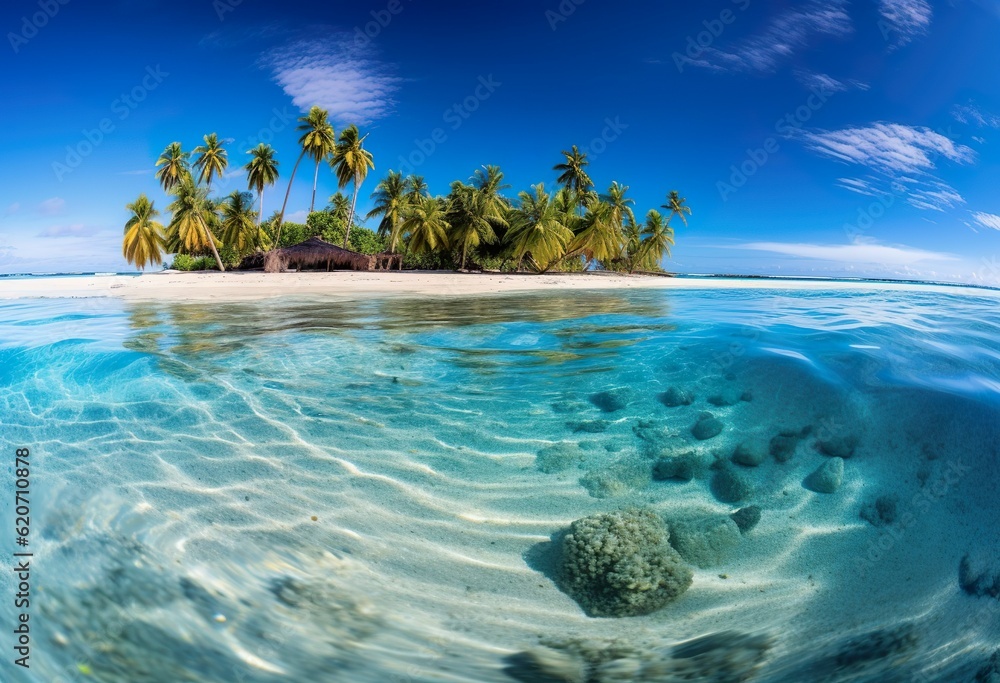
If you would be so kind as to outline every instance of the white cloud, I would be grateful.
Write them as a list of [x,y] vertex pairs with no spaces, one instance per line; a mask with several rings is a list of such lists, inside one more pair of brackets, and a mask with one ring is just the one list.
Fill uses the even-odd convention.
[[927,210],[943,211],[947,208],[953,208],[967,202],[952,186],[939,180],[930,180],[921,185],[911,189],[908,194],[908,202],[918,209]]
[[81,224],[74,224],[70,225],[65,225],[51,226],[43,231],[37,236],[47,238],[78,237],[85,237],[94,235],[104,231],[100,228],[92,227],[88,227]]
[[878,179],[842,178],[837,179],[838,186],[853,192],[867,196],[878,197],[884,196],[889,193],[877,187]]
[[284,218],[285,222],[304,224],[306,223],[308,218],[309,212],[305,210],[299,211],[287,214]]
[[740,245],[736,248],[774,253],[798,258],[854,264],[873,264],[899,266],[916,264],[929,261],[934,262],[953,261],[960,260],[956,256],[945,253],[933,252],[901,245],[893,246],[879,244],[873,241],[858,240],[853,243],[845,244],[824,244],[769,242],[755,242]]
[[805,87],[833,93],[847,91],[849,86],[843,82],[836,79],[826,74],[810,72],[802,70],[796,72],[796,76]]
[[933,18],[933,11],[927,0],[879,0],[879,10],[884,20],[884,33],[887,39],[893,39],[895,47],[903,46],[918,37],[927,33]]
[[933,157],[940,156],[957,163],[972,163],[977,156],[971,148],[955,143],[948,138],[927,128],[888,123],[878,123],[862,128],[849,128],[836,131],[816,131],[803,133],[807,147],[823,155],[847,162],[859,164],[892,174],[926,172],[935,168]]
[[764,73],[774,71],[778,65],[793,58],[796,52],[815,45],[818,38],[825,36],[840,38],[850,35],[853,31],[852,21],[846,10],[847,0],[832,0],[825,2],[810,0],[801,7],[783,12],[774,18],[761,33],[737,43],[729,51],[710,47],[704,50],[694,64],[707,68]]
[[394,105],[393,95],[398,89],[400,80],[389,73],[387,66],[372,58],[368,52],[356,44],[350,35],[341,34],[325,40],[313,39],[299,41],[269,53],[262,58],[261,64],[271,71],[274,80],[292,99],[294,104],[305,112],[315,104],[327,110],[335,122],[366,124],[390,114]]
[[38,206],[38,210],[41,214],[50,216],[60,214],[65,207],[66,203],[62,198],[55,197],[44,201]]
[[973,212],[972,215],[975,221],[980,225],[987,228],[1000,231],[1000,216],[982,212]]
[[1000,128],[1000,116],[986,111],[974,103],[970,103],[965,105],[957,105],[953,108],[952,113],[953,118],[963,124],[973,124],[981,128]]
[[19,202],[14,202],[8,206],[4,214],[4,217],[8,217],[15,214],[19,212],[21,206]]

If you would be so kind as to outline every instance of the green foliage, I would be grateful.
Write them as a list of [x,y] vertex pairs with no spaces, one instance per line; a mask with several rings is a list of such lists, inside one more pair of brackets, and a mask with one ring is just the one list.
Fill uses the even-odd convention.
[[[204,256],[196,258],[186,254],[176,254],[174,260],[170,267],[175,270],[184,271],[188,272],[193,271],[218,270],[214,257]],[[227,268],[232,264],[225,259],[225,247],[220,254]]]
[[351,231],[349,243],[349,248],[354,251],[364,254],[376,254],[386,251],[387,245],[387,239],[379,235],[372,230],[355,225]]
[[217,264],[213,257],[204,256],[197,259],[194,263],[193,271],[218,270]]
[[284,222],[281,233],[280,242],[277,247],[285,247],[295,245],[308,239],[313,236],[307,225],[288,222]]
[[194,257],[186,254],[176,254],[170,268],[172,269],[182,271],[190,271],[194,269],[193,266],[196,260]]
[[[228,269],[236,268],[242,261],[244,256],[246,256],[248,252],[245,253],[237,250],[236,248],[230,245],[224,245],[219,251],[221,260],[223,261],[224,266]],[[212,268],[216,267],[213,261]]]

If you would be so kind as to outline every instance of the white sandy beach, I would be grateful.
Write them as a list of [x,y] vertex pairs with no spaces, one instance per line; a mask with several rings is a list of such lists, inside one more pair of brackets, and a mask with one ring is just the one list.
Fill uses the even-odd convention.
[[[164,271],[138,276],[42,277],[0,280],[0,299],[114,297],[130,300],[168,300],[210,301],[255,300],[297,295],[362,296],[398,295],[423,296],[464,296],[552,290],[620,290],[650,288],[663,289],[680,288],[838,290],[901,290],[914,288],[914,284],[855,281],[712,278],[677,278],[636,275],[592,274],[466,274],[450,272],[354,272],[348,271],[269,274],[260,272],[195,272]],[[956,294],[967,292],[979,295],[999,295],[996,291],[941,285],[919,285],[921,290]]]

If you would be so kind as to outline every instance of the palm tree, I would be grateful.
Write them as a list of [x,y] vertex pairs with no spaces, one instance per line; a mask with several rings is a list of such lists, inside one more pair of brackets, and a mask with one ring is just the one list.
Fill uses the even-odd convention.
[[345,226],[350,215],[351,199],[339,191],[330,197],[326,211],[337,219]]
[[411,175],[406,180],[408,187],[406,194],[407,201],[411,204],[420,203],[424,198],[429,196],[429,187],[423,176]]
[[165,192],[169,192],[184,177],[190,174],[189,153],[183,151],[181,143],[175,141],[166,147],[156,163],[157,170],[155,176],[160,183]]
[[448,215],[450,225],[449,242],[453,247],[461,249],[460,268],[464,270],[466,265],[468,250],[478,247],[481,243],[492,244],[497,241],[494,225],[507,225],[502,213],[497,213],[491,208],[489,196],[475,187],[456,181],[452,186]]
[[371,198],[374,202],[374,208],[367,214],[367,218],[383,216],[378,228],[378,234],[389,238],[389,253],[395,253],[395,249],[401,233],[401,227],[407,205],[406,195],[408,188],[408,181],[402,178],[402,173],[390,170],[384,179],[380,182]]
[[255,148],[247,152],[252,158],[246,165],[248,188],[256,191],[260,199],[260,204],[258,214],[258,229],[262,225],[264,188],[275,184],[279,176],[278,167],[279,163],[275,158],[275,151],[271,146],[262,143]]
[[670,211],[670,218],[676,215],[679,216],[686,226],[688,225],[686,215],[691,215],[692,211],[690,207],[686,206],[686,199],[679,196],[678,191],[670,191],[667,198],[667,203],[661,207]]
[[[279,243],[281,231],[293,181],[298,168],[303,158],[308,153],[315,158],[319,149],[327,149],[327,142],[335,137],[332,126],[328,120],[328,112],[317,106],[313,106],[307,115],[299,118],[300,125],[296,129],[303,133],[299,140],[302,151],[292,171],[283,205],[279,215],[275,243]],[[320,156],[320,161],[324,157]]]
[[216,247],[216,240],[209,226],[217,226],[218,218],[215,205],[209,197],[207,188],[199,187],[189,175],[180,182],[171,190],[175,198],[169,208],[172,214],[172,219],[168,228],[169,234],[168,247],[172,251],[200,252],[207,246],[214,256],[220,271],[224,271],[224,267]]
[[600,196],[600,200],[610,207],[610,219],[618,230],[622,231],[626,223],[635,221],[635,217],[633,207],[635,203],[634,200],[626,196],[630,186],[623,186],[616,181],[611,184],[606,194]]
[[[313,129],[306,135],[309,135],[308,146],[309,144],[308,154],[315,162],[314,182],[310,207],[310,213],[314,212],[320,165],[323,160],[332,157],[336,147],[336,134],[334,129],[327,119],[328,113],[321,109],[317,112],[315,122],[310,124]],[[306,143],[303,143],[304,148]]]
[[592,198],[591,190],[595,185],[585,170],[589,163],[586,153],[581,152],[575,144],[570,151],[561,151],[565,158],[564,163],[558,164],[553,169],[560,172],[557,182],[573,192],[577,199],[577,202],[587,206]]
[[604,202],[599,202],[590,206],[582,219],[578,221],[580,228],[567,249],[567,256],[578,256],[582,254],[587,260],[585,269],[589,268],[591,263],[595,260],[606,262],[619,255],[624,238],[621,229],[614,219],[612,206]]
[[586,270],[594,260],[609,262],[620,255],[625,242],[624,229],[626,224],[635,221],[633,209],[634,201],[626,196],[629,188],[614,181],[606,194],[600,196],[599,200],[590,204],[574,240],[568,249],[571,254],[583,254],[587,259]]
[[234,191],[226,198],[221,207],[222,220],[220,227],[221,236],[224,243],[236,250],[238,254],[245,254],[252,248],[260,248],[268,240],[256,220],[257,216],[252,208],[253,198],[249,192]]
[[664,257],[670,255],[671,249],[675,242],[673,229],[669,227],[669,219],[664,221],[663,217],[657,210],[652,210],[648,213],[646,222],[641,234],[643,239],[639,250],[641,254],[640,262],[646,267],[652,268],[659,267]]
[[204,144],[195,148],[194,153],[197,157],[194,162],[194,167],[200,170],[198,182],[205,182],[210,192],[213,178],[217,176],[221,177],[225,172],[228,166],[228,155],[215,133],[204,136]]
[[627,222],[623,231],[623,244],[622,249],[618,257],[615,261],[625,264],[629,273],[632,273],[638,264],[638,260],[641,255],[640,250],[642,242],[641,227],[634,219]]
[[127,262],[142,270],[148,265],[162,263],[165,246],[164,226],[154,220],[159,214],[151,200],[144,194],[140,194],[136,201],[125,206],[133,214],[124,227],[123,255]]
[[401,230],[410,234],[408,248],[415,253],[426,252],[448,247],[448,233],[450,226],[447,219],[446,208],[441,200],[431,197],[425,197],[413,205],[402,225]]
[[353,181],[354,185],[354,194],[349,219],[347,223],[343,247],[347,247],[356,209],[358,192],[370,169],[375,169],[372,154],[363,148],[363,143],[367,135],[361,136],[357,127],[353,124],[342,130],[332,162],[333,167],[337,176],[340,190]]
[[510,220],[511,227],[508,235],[515,257],[522,261],[528,255],[539,272],[546,272],[563,258],[566,252],[566,247],[573,238],[573,231],[565,225],[563,217],[551,196],[545,192],[543,184],[532,186],[533,193],[522,192],[518,195],[519,201],[518,205],[512,212]]

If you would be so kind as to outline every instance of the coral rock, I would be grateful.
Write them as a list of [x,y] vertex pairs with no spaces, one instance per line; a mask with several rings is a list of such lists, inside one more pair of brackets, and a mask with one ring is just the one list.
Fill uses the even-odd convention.
[[691,584],[692,573],[669,543],[669,533],[663,521],[651,509],[632,509],[597,515],[575,521],[562,541],[559,583],[563,590],[577,601],[590,616],[619,617],[644,615],[659,610],[683,594]]

